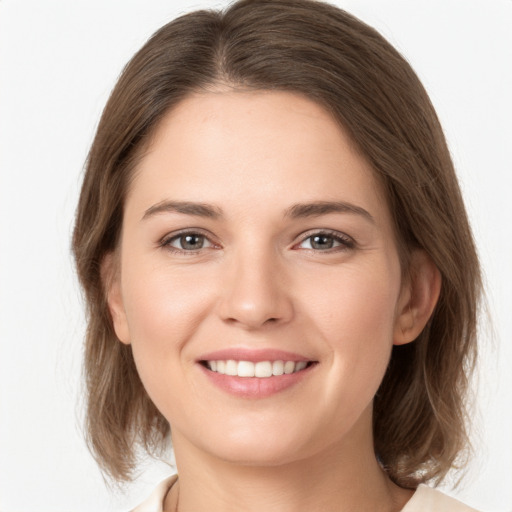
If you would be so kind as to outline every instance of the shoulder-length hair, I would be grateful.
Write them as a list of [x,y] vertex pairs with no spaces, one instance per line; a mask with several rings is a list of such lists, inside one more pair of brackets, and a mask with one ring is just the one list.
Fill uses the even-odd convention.
[[191,93],[224,84],[243,89],[288,91],[301,94],[323,106],[346,130],[383,185],[395,226],[403,272],[407,272],[407,255],[414,249],[424,249],[443,276],[440,298],[428,325],[413,343],[394,347],[387,372],[374,401],[374,440],[376,456],[393,481],[407,488],[428,480],[440,481],[468,446],[464,412],[469,378],[476,352],[476,327],[481,284],[479,263],[456,176],[439,121],[425,91],[409,64],[376,30],[334,6],[311,0],[240,0],[223,11],[197,11],[178,18],[156,32],[126,66],[104,110],[89,156],[77,211],[73,247],[79,278],[86,294],[88,321],[85,348],[85,373],[88,403],[86,420],[89,444],[103,469],[116,480],[128,480],[136,463],[135,448],[141,446],[153,453],[168,440],[169,424],[149,399],[137,374],[130,347],[117,341],[106,301],[106,284],[102,281],[101,264],[107,254],[116,249],[123,219],[123,206],[128,184],[147,143],[165,114]]

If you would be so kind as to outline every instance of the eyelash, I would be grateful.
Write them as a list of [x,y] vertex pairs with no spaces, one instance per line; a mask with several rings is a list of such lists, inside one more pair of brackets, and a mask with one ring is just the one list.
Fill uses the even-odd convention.
[[[199,253],[202,249],[217,248],[221,246],[211,241],[208,235],[200,230],[193,230],[189,229],[166,236],[159,241],[158,245],[163,248],[173,253],[186,255],[193,255]],[[301,241],[293,246],[294,249],[314,237],[324,237],[332,239],[332,244],[340,244],[326,249],[316,249],[312,247],[306,248],[304,250],[320,253],[332,253],[350,250],[356,247],[354,239],[340,232],[331,230],[320,230],[304,233],[301,238]],[[197,249],[188,250],[183,248],[172,247],[171,243],[187,236],[201,237],[210,244],[208,247],[201,247]]]
[[207,234],[198,229],[188,229],[177,233],[172,233],[171,235],[167,235],[161,239],[158,245],[163,248],[173,253],[182,254],[186,254],[190,255],[196,254],[205,247],[202,247],[198,249],[192,250],[188,250],[181,248],[173,247],[171,243],[180,239],[187,236],[191,236],[202,237],[206,241],[213,247],[219,246],[211,241]]
[[343,233],[331,230],[320,230],[318,231],[308,232],[303,235],[301,240],[298,244],[294,244],[294,248],[315,237],[324,237],[332,239],[334,243],[340,244],[337,246],[322,250],[311,247],[304,250],[307,250],[317,252],[330,253],[339,252],[354,249],[356,246],[354,239]]

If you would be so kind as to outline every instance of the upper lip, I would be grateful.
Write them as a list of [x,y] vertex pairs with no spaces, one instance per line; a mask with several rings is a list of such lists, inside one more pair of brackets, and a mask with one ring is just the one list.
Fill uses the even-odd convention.
[[240,347],[238,348],[227,348],[207,353],[198,358],[198,361],[209,361],[228,360],[257,362],[264,361],[291,361],[295,362],[304,361],[308,362],[315,360],[296,353],[271,348],[267,349],[251,349]]

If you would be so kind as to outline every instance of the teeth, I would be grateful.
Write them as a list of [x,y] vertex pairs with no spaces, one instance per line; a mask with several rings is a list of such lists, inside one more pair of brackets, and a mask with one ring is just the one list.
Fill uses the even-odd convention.
[[296,364],[295,371],[300,371],[306,368],[307,364],[307,362],[303,361],[301,361]]
[[273,376],[279,376],[285,374],[291,374],[305,369],[308,363],[305,361],[293,362],[295,361],[261,361],[256,363],[248,361],[222,360],[213,360],[206,363],[208,368],[212,371],[230,376],[249,377],[267,378]]
[[238,372],[238,365],[236,361],[232,360],[228,360],[227,362],[226,360],[225,370],[225,374],[228,375],[232,376],[236,376]]
[[296,364],[292,361],[287,361],[284,365],[284,373],[286,374],[290,374],[294,372]]
[[266,378],[270,377],[273,375],[272,370],[272,363],[269,361],[261,361],[263,362],[258,362],[254,365],[255,367],[255,377]]
[[282,375],[284,372],[284,362],[282,361],[274,361],[272,364],[272,374],[276,376]]

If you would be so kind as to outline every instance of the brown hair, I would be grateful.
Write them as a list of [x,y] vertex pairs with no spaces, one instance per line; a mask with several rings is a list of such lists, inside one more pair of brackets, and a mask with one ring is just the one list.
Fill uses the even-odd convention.
[[338,8],[311,0],[240,0],[224,11],[198,11],[178,18],[157,31],[126,66],[104,110],[88,159],[76,219],[73,246],[79,276],[88,305],[88,326],[85,349],[85,372],[88,398],[87,421],[88,440],[102,468],[118,480],[129,479],[136,461],[135,448],[138,444],[153,452],[168,439],[169,425],[150,400],[137,375],[130,347],[117,341],[108,310],[100,269],[104,256],[116,248],[121,227],[125,194],[138,159],[161,118],[188,94],[221,83],[249,89],[290,91],[302,94],[324,106],[344,126],[386,190],[405,267],[408,253],[414,248],[424,248],[442,274],[442,288],[438,304],[426,328],[413,343],[394,347],[389,367],[374,402],[374,438],[376,455],[392,479],[403,487],[414,487],[421,481],[442,479],[468,445],[465,424],[465,399],[476,350],[476,324],[481,286],[479,265],[463,202],[443,133],[429,98],[408,63],[378,32]]

